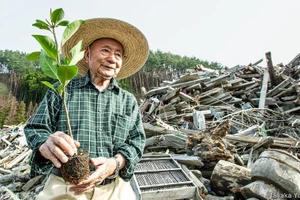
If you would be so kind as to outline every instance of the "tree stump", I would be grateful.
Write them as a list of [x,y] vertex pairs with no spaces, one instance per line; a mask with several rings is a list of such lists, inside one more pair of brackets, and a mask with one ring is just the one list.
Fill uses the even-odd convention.
[[285,151],[281,150],[277,150],[273,149],[274,150],[268,150],[263,152],[254,164],[252,170],[251,174],[252,180],[263,180],[276,186],[280,188],[284,192],[291,194],[300,194],[300,160],[291,154]]
[[211,181],[211,187],[213,191],[221,195],[224,195],[233,194],[240,191],[240,188],[250,183],[251,182],[251,178],[250,176],[251,170],[247,168],[237,165],[233,163],[222,160],[220,160],[215,167],[212,174]]

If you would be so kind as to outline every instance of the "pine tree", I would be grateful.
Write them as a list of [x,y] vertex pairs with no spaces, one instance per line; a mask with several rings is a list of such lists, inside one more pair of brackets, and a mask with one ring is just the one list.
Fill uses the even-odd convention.
[[22,123],[25,123],[26,119],[25,118],[26,108],[24,107],[26,107],[24,102],[22,101],[18,104],[16,112],[14,119],[15,119],[14,122],[15,125]]

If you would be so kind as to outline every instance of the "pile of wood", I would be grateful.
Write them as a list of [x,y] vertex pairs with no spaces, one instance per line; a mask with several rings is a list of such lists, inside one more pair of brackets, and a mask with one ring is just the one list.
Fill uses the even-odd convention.
[[[246,66],[238,66],[228,69],[214,70],[198,65],[177,80],[170,82],[165,81],[162,86],[144,92],[144,97],[140,106],[147,138],[144,154],[150,154],[167,153],[180,163],[183,169],[199,188],[199,199],[271,199],[300,198],[294,194],[299,194],[300,166],[300,85],[298,80],[300,56],[298,56],[286,66],[281,65],[273,66],[269,52],[266,55],[267,67],[258,66],[262,60]],[[34,199],[35,195],[41,191],[46,177],[42,176],[30,179],[29,157],[32,152],[28,147],[21,126],[6,126],[0,133],[0,199]],[[294,196],[290,196],[293,190]]]
[[29,200],[34,199],[36,193],[40,191],[43,185],[42,183],[45,178],[44,176],[39,176],[32,179],[30,177],[30,171],[29,158],[32,152],[32,150],[28,148],[24,134],[22,129],[22,125],[18,126],[6,126],[0,130],[0,195],[0,199],[11,200],[27,199]]
[[[237,66],[233,68],[218,71],[204,68],[200,64],[187,74],[172,82],[166,82],[160,87],[146,91],[140,107],[143,117],[144,126],[147,136],[145,153],[164,152],[171,154],[177,161],[185,165],[189,170],[202,175],[197,176],[207,188],[207,193],[201,193],[202,197],[209,199],[220,198],[229,195],[225,198],[247,199],[246,198],[270,199],[274,198],[283,199],[293,190],[298,192],[300,185],[294,178],[290,184],[278,184],[277,182],[286,183],[288,178],[278,174],[292,173],[296,177],[300,176],[299,166],[300,150],[300,84],[296,79],[299,66],[290,65],[286,66],[281,65],[273,66],[270,53],[266,53],[267,67],[258,66],[262,60],[247,66]],[[269,152],[274,156],[269,159],[278,160],[284,160],[289,167],[272,165],[273,171],[269,175],[263,172],[269,169],[270,163],[261,164],[262,157]],[[273,151],[284,151],[289,157],[293,157],[292,162],[283,158],[279,154],[273,155]],[[272,173],[276,179],[271,181]],[[287,72],[287,68],[293,68]],[[294,194],[291,198],[296,198]]]

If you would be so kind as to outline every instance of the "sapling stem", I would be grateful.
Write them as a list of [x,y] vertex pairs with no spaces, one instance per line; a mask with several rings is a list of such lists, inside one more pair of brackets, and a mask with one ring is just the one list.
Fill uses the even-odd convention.
[[67,106],[66,101],[66,88],[64,87],[63,99],[63,103],[66,114],[66,118],[68,131],[69,136],[73,139],[73,136],[70,123],[69,115]]

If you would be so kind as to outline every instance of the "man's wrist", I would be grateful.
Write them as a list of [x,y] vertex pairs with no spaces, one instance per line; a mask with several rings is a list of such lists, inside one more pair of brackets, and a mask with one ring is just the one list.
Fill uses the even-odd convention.
[[115,156],[111,158],[114,159],[116,163],[116,168],[114,174],[111,175],[106,178],[111,179],[112,179],[116,178],[119,174],[120,166],[120,161],[118,157],[119,156]]

